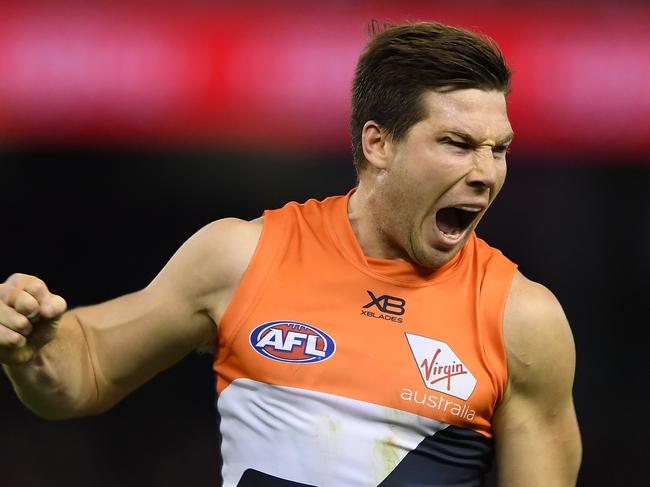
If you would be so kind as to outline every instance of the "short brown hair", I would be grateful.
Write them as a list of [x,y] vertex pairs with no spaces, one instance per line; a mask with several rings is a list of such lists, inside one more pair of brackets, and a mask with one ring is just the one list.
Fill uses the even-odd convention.
[[463,29],[432,22],[419,22],[400,25],[385,25],[381,28],[374,20],[370,25],[371,38],[358,60],[352,90],[352,113],[350,125],[354,163],[358,174],[365,167],[366,161],[363,152],[361,138],[363,126],[369,119],[381,124],[395,142],[401,140],[407,133],[410,127],[425,118],[427,114],[421,100],[424,91],[472,88],[501,91],[506,94],[510,92],[511,73],[496,42],[488,37]]

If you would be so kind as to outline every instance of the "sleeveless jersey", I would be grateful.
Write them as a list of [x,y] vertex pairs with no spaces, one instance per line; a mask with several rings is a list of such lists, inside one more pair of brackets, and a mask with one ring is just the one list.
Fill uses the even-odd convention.
[[365,257],[350,224],[347,211],[349,195],[289,204],[278,210],[267,211],[258,247],[237,291],[220,322],[217,356],[215,362],[223,486],[417,487],[434,486],[481,486],[492,457],[492,416],[507,384],[507,365],[501,330],[503,309],[516,265],[473,234],[460,252],[441,269],[426,275],[407,262]]

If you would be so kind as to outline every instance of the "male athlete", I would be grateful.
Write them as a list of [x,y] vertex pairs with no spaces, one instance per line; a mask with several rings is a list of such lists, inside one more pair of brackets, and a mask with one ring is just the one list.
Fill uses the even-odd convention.
[[0,286],[0,359],[22,402],[45,419],[60,419],[102,413],[158,373],[198,348],[214,348],[225,486],[481,486],[495,449],[501,486],[574,486],[581,457],[581,443],[572,398],[575,355],[571,331],[561,307],[551,291],[525,278],[507,258],[478,238],[473,230],[505,183],[507,150],[514,135],[507,114],[510,73],[495,43],[470,32],[434,23],[417,23],[385,28],[370,40],[359,60],[353,85],[352,141],[359,185],[347,195],[289,204],[250,222],[229,218],[210,223],[189,239],[145,289],[101,304],[66,311],[66,303],[36,277],[16,273]]

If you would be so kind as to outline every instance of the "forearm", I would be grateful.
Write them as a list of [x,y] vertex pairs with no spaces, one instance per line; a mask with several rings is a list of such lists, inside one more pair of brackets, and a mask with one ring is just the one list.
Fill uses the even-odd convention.
[[158,373],[177,362],[202,343],[213,326],[208,317],[201,313],[190,313],[182,306],[171,304],[169,299],[150,289],[126,295],[97,305],[79,308],[62,316],[54,338],[41,348],[31,361],[23,365],[7,366],[6,370],[20,399],[37,414],[49,419],[59,419],[96,414],[108,410],[128,394]]
[[99,412],[98,393],[93,367],[84,333],[74,311],[64,314],[54,332],[54,338],[37,351],[32,360],[24,364],[14,365],[2,365],[18,396],[23,403],[36,414],[47,419],[64,419],[92,414]]

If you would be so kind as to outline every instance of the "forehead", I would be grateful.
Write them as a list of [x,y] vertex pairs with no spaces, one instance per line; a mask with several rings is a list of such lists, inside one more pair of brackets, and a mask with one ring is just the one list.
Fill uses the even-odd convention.
[[495,139],[501,139],[511,134],[512,130],[507,113],[506,96],[500,91],[486,91],[478,89],[462,89],[445,92],[429,91],[422,96],[422,102],[429,115],[422,122],[435,132],[456,131],[467,133],[478,140]]

